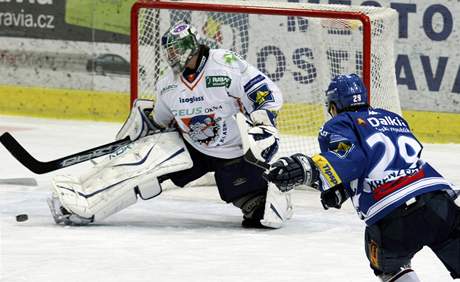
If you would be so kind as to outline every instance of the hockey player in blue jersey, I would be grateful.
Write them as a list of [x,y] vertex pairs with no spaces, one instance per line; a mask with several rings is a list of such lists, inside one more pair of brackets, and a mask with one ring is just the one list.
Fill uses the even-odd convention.
[[453,278],[460,278],[460,209],[454,202],[456,195],[451,184],[445,179],[429,164],[420,158],[423,146],[413,135],[407,122],[400,115],[381,109],[373,109],[368,104],[367,91],[361,79],[356,74],[336,76],[331,82],[326,92],[328,111],[332,117],[320,130],[318,139],[321,153],[310,157],[302,154],[295,154],[290,157],[284,157],[275,162],[266,177],[277,185],[280,190],[287,191],[298,185],[308,185],[321,191],[321,201],[325,209],[332,208],[339,209],[344,201],[350,198],[360,218],[366,222],[365,241],[365,250],[371,266],[375,273],[382,281],[413,282],[419,281],[414,271],[410,269],[411,258],[424,246],[429,246],[448,269]]

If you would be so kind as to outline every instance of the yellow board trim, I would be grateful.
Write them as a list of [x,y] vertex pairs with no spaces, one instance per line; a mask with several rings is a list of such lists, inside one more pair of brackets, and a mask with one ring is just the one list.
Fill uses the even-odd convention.
[[105,92],[63,89],[50,89],[31,87],[5,86],[0,86],[0,114],[5,115],[16,115],[63,119],[95,120],[98,121],[121,121],[125,120],[129,112],[129,104],[130,98],[127,93]]
[[411,129],[419,140],[426,143],[460,143],[460,113],[454,113],[432,112],[424,111],[403,111],[403,116],[407,121]]
[[[49,118],[106,121],[120,122],[125,120],[129,112],[129,94],[117,92],[104,92],[64,89],[49,89],[43,88],[0,85],[0,115],[17,115]],[[460,143],[460,114],[454,113],[431,112],[423,111],[403,111],[403,116],[409,123],[413,132],[422,142],[431,143]],[[282,133],[316,137],[321,126],[324,121],[324,114],[322,110],[322,105],[290,103],[285,103],[278,116],[278,125]],[[315,117],[311,119],[311,112]]]

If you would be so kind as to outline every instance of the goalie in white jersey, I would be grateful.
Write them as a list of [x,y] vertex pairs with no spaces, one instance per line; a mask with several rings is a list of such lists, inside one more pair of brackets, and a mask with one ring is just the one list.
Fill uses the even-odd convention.
[[[129,136],[131,140],[144,140],[150,136],[160,135],[165,133],[149,134],[158,130],[176,128],[184,140],[184,147],[189,154],[193,165],[179,165],[172,169],[163,169],[161,173],[152,171],[153,181],[146,180],[148,177],[133,183],[127,190],[130,195],[130,200],[112,204],[113,208],[101,215],[96,212],[89,212],[86,205],[83,215],[76,207],[66,203],[75,202],[75,194],[88,197],[110,186],[85,188],[81,183],[71,186],[67,178],[55,181],[55,196],[51,206],[57,222],[72,223],[86,223],[101,219],[130,204],[136,201],[131,197],[151,198],[161,193],[161,182],[169,178],[175,185],[182,187],[209,172],[214,172],[217,186],[221,199],[227,203],[231,203],[243,211],[243,227],[262,227],[279,228],[292,214],[292,207],[289,194],[281,194],[277,188],[262,178],[263,169],[246,161],[243,156],[243,142],[248,145],[255,158],[263,162],[269,162],[277,152],[279,139],[276,127],[276,116],[282,105],[282,94],[273,81],[233,52],[220,49],[212,49],[198,43],[198,36],[194,28],[186,22],[180,22],[169,29],[162,37],[162,48],[170,69],[162,75],[156,85],[156,101],[137,100],[129,117],[118,134],[117,140]],[[235,117],[236,113],[244,113],[251,125],[246,129],[239,127]],[[58,195],[69,190],[74,190],[70,200]],[[146,153],[140,157],[143,167],[148,160]],[[118,169],[122,165],[118,163],[109,165]],[[114,186],[125,179],[121,177]],[[176,157],[173,153],[168,160]]]

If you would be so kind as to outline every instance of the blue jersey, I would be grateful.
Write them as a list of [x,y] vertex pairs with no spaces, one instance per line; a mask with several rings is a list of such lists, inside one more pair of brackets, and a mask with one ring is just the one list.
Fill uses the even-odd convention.
[[321,153],[312,157],[320,172],[321,190],[326,190],[338,184],[343,184],[345,189],[361,219],[365,220],[366,224],[371,225],[402,204],[415,196],[436,190],[451,189],[451,185],[436,171],[427,163],[420,159],[423,146],[412,133],[406,121],[400,115],[381,109],[366,109],[356,112],[342,112],[325,123],[318,136]]

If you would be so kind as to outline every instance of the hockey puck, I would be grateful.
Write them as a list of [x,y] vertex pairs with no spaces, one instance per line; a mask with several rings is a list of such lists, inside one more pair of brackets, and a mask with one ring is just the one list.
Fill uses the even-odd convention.
[[19,222],[23,222],[28,220],[28,215],[26,214],[20,214],[16,215],[16,221]]

